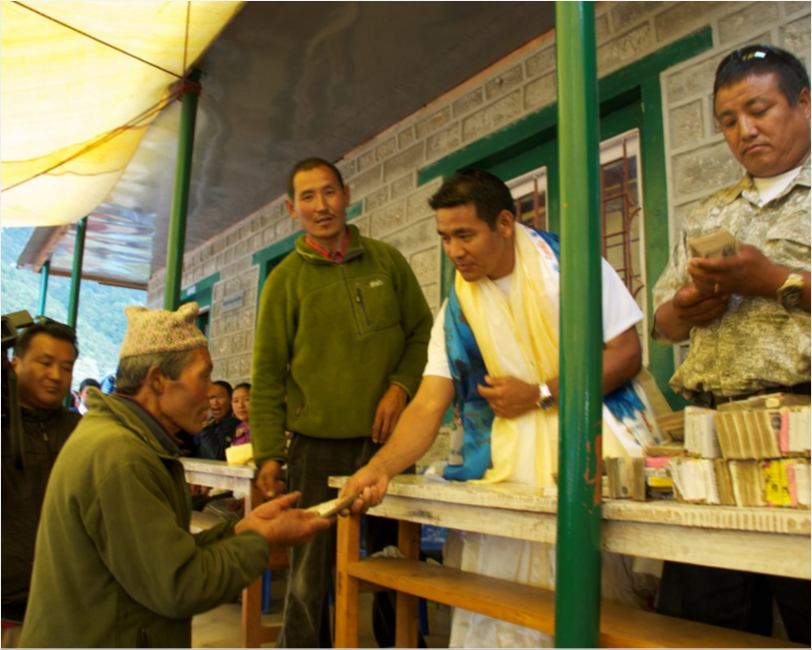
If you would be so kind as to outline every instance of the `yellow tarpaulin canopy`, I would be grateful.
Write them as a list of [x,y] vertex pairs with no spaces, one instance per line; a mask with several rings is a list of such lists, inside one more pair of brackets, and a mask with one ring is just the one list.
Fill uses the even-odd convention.
[[180,2],[120,1],[72,2],[68,1],[24,2],[2,1],[1,29],[2,33],[0,95],[0,151],[2,187],[0,220],[3,226],[53,226],[77,222],[104,201],[126,167],[151,121],[173,97],[172,89],[245,3],[241,2]]

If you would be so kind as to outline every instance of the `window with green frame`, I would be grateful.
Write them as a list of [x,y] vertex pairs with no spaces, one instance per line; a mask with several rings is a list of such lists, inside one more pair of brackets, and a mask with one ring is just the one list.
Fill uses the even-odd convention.
[[180,304],[192,302],[197,302],[200,309],[196,322],[197,327],[203,332],[207,339],[210,339],[211,308],[213,295],[213,288],[216,283],[220,281],[220,272],[216,273],[182,290],[181,295]]
[[[602,255],[615,270],[645,315],[637,327],[644,355],[644,363],[648,366],[648,330],[646,280],[644,264],[645,255],[642,232],[643,211],[640,193],[639,130],[633,129],[617,135],[613,135],[601,143],[600,164],[602,232]],[[558,194],[558,187],[548,187],[547,176],[554,162],[548,159],[546,165],[506,181],[516,201],[517,220],[525,225],[545,230],[551,230],[547,220],[547,207],[552,196]],[[621,119],[616,126],[623,127],[626,123]],[[634,113],[625,117],[635,118]]]

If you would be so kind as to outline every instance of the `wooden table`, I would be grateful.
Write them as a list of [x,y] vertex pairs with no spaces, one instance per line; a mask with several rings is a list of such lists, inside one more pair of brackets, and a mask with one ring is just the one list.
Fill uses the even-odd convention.
[[[255,468],[248,466],[230,466],[226,462],[200,459],[180,459],[184,466],[186,479],[189,484],[231,490],[245,494],[245,515],[249,513],[253,507],[263,502],[262,495],[254,488]],[[242,648],[259,648],[261,644],[275,642],[281,630],[281,624],[265,626],[261,622],[262,579],[260,578],[243,590],[242,601]],[[281,552],[271,555],[269,569],[278,569],[287,567],[287,554],[284,548]]]
[[[615,553],[776,575],[810,579],[810,512],[801,510],[687,505],[668,501],[635,502],[628,500],[608,500],[603,503],[603,549]],[[543,495],[539,489],[508,485],[476,486],[458,483],[430,482],[419,476],[398,476],[391,482],[385,502],[368,513],[401,521],[399,546],[407,558],[418,558],[420,523],[527,540],[555,543],[557,498]],[[409,582],[427,584],[428,571],[408,563],[395,569],[396,563],[358,561],[358,518],[338,519],[336,647],[354,647],[357,643],[357,594],[364,580],[391,587]],[[413,646],[416,636],[413,623],[417,597],[406,597],[402,608],[399,593],[397,645],[401,647]],[[528,614],[519,608],[505,619],[515,622]],[[340,488],[347,478],[332,477],[329,485]],[[475,606],[488,608],[484,595]],[[404,573],[394,580],[390,567]],[[473,599],[475,585],[465,589]],[[686,626],[684,634],[700,633]],[[416,573],[425,573],[425,580]]]

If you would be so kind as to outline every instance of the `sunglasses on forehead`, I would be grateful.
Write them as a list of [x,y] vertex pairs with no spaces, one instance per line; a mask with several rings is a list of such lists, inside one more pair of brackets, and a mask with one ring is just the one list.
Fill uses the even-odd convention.
[[756,45],[752,45],[737,49],[726,56],[719,64],[716,71],[717,76],[732,62],[747,62],[765,60],[769,57],[775,57],[788,64],[793,65],[793,60],[787,53],[780,49],[767,44],[760,44]]

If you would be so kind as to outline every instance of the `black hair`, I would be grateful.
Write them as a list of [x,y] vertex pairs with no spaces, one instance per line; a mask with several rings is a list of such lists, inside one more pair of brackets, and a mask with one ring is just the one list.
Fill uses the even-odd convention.
[[102,385],[98,381],[92,378],[86,378],[80,383],[79,387],[79,391],[83,390],[84,388],[89,386],[100,389]]
[[251,384],[248,382],[244,382],[239,384],[234,387],[234,391],[235,391],[242,388],[246,389],[250,392],[251,388]]
[[227,391],[229,398],[231,398],[233,394],[233,389],[230,383],[224,380],[218,380],[218,381],[211,382],[215,385],[222,387]]
[[450,208],[466,204],[473,204],[478,218],[488,224],[491,230],[495,230],[498,216],[502,211],[507,210],[515,217],[515,204],[509,189],[502,180],[489,172],[482,170],[469,168],[457,171],[451,176],[429,200],[429,206],[434,210],[441,208]]
[[74,329],[67,325],[48,319],[43,322],[39,322],[25,328],[16,341],[14,347],[14,356],[20,359],[24,357],[33,338],[40,334],[44,334],[58,340],[64,341],[69,343],[73,346],[77,359],[79,355],[79,351],[76,333]]
[[779,89],[786,98],[791,106],[795,106],[803,90],[810,88],[809,75],[801,62],[790,53],[780,48],[765,44],[758,44],[737,49],[726,56],[717,67],[713,90],[714,102],[719,90],[729,87],[752,75],[774,74],[777,78]]
[[311,170],[320,167],[325,167],[331,170],[335,176],[341,189],[345,189],[344,181],[341,173],[335,165],[321,158],[315,157],[302,160],[295,164],[289,173],[287,181],[287,194],[290,199],[295,199],[294,178],[299,172]]

